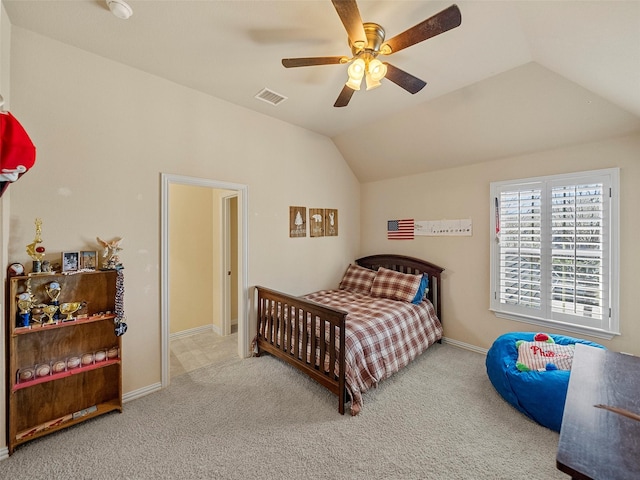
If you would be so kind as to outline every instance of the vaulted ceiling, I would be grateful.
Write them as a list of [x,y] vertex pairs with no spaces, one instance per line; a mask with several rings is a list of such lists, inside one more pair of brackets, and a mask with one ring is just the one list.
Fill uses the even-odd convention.
[[[334,108],[334,103],[347,78],[346,64],[284,69],[281,58],[350,55],[346,32],[330,0],[254,1],[127,0],[135,13],[126,21],[111,15],[104,0],[2,0],[12,24],[281,120],[331,137],[360,181],[372,181],[614,137],[640,131],[640,1],[536,1],[459,1],[461,26],[385,58],[389,62],[427,82],[427,86],[413,96],[386,79],[376,90],[355,92],[347,108]],[[382,24],[389,38],[452,5],[441,1],[361,1],[357,3],[363,21]],[[264,87],[288,98],[276,106],[254,98]]]

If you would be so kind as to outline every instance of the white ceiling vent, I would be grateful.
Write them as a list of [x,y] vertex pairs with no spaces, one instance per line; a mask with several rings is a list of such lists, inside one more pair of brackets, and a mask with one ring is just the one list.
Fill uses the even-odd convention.
[[255,95],[255,98],[266,102],[276,106],[287,99],[289,97],[286,97],[266,88],[265,88]]

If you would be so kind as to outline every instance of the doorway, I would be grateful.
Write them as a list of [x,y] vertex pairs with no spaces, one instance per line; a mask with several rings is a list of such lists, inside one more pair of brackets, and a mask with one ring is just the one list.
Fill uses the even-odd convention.
[[238,216],[237,212],[238,204],[238,194],[234,192],[229,194],[222,194],[222,228],[223,232],[222,239],[222,298],[224,299],[222,303],[222,335],[227,336],[233,333],[237,333],[238,321],[238,284],[237,280],[238,276],[238,221]]
[[[166,174],[161,174],[162,187],[161,224],[161,320],[162,388],[168,386],[170,379],[169,365],[170,361],[170,342],[171,330],[170,321],[171,303],[170,280],[172,272],[179,272],[181,265],[171,265],[170,240],[171,223],[177,220],[170,215],[172,186],[202,187],[206,190],[220,192],[220,222],[225,232],[230,232],[231,227],[235,225],[236,236],[224,234],[217,250],[222,258],[219,270],[219,277],[215,280],[221,288],[220,302],[223,307],[220,311],[221,320],[219,329],[221,334],[231,331],[233,312],[237,320],[237,354],[243,358],[249,355],[248,325],[246,308],[248,295],[247,282],[247,189],[245,185],[234,184],[207,179]],[[237,292],[237,309],[232,308],[227,300],[234,290]],[[231,276],[230,259],[234,251],[237,258],[237,268],[232,270],[236,274]],[[190,278],[187,272],[186,279]]]

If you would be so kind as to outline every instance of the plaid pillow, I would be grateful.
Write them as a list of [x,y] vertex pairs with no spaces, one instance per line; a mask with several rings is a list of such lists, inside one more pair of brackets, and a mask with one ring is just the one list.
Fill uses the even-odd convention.
[[410,302],[414,299],[419,288],[422,279],[422,275],[415,275],[398,272],[381,267],[376,274],[371,290],[371,296],[403,301]]
[[354,264],[350,264],[347,269],[339,285],[339,289],[346,290],[357,293],[363,293],[369,295],[376,273],[375,271]]

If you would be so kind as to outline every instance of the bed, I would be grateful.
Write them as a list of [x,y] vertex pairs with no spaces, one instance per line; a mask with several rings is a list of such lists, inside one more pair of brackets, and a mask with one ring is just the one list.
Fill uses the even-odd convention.
[[350,402],[351,415],[358,415],[363,405],[362,394],[407,365],[442,337],[441,275],[444,269],[427,261],[400,255],[383,254],[364,257],[349,265],[337,289],[316,292],[300,297],[290,295],[260,286],[256,287],[257,295],[257,334],[255,340],[256,356],[266,352],[291,364],[338,396],[338,411],[344,415],[345,404]]

